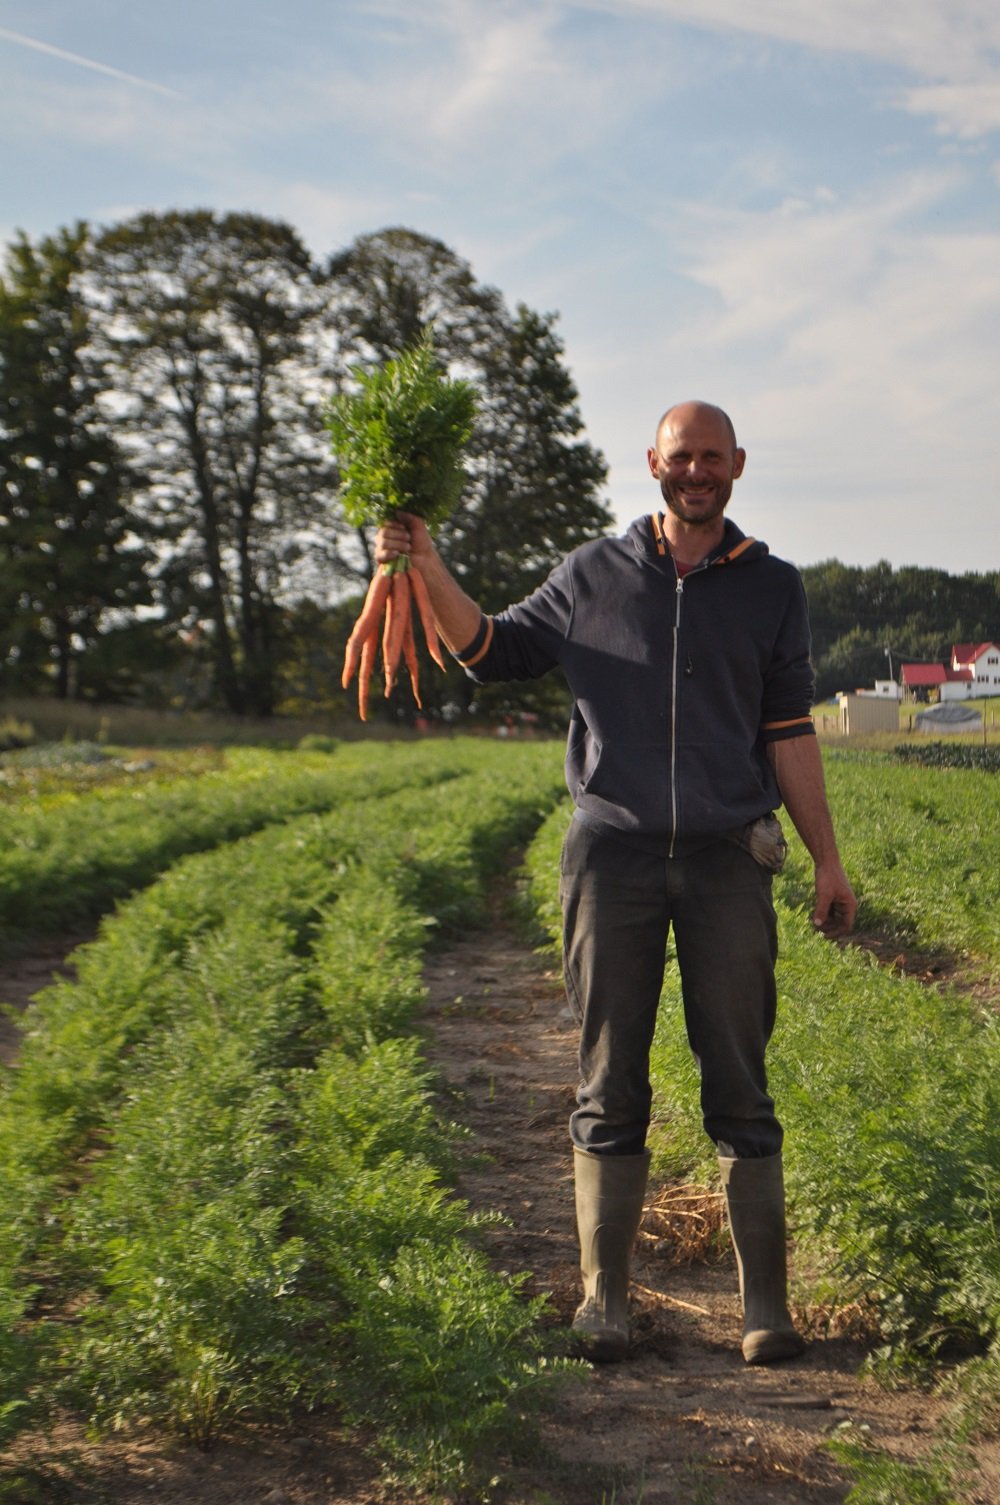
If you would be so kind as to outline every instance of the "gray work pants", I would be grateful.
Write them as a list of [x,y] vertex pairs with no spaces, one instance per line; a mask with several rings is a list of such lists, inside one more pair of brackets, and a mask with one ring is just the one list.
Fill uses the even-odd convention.
[[775,1021],[776,922],[771,897],[771,877],[746,851],[724,839],[685,857],[671,859],[643,851],[575,819],[564,843],[561,862],[561,893],[564,921],[564,967],[568,1001],[580,1027],[580,1083],[569,1132],[577,1148],[599,1154],[637,1154],[643,1149],[650,1116],[649,1054],[664,974],[668,933],[673,929],[689,1044],[700,1062],[702,1116],[707,1135],[729,1155],[749,1159],[779,1152],[783,1133],[766,1086],[765,1052]]

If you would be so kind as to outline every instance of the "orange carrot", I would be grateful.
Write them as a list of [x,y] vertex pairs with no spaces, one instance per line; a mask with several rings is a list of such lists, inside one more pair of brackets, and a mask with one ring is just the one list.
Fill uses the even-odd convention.
[[363,647],[368,637],[377,631],[383,608],[391,587],[393,577],[389,575],[380,566],[371,580],[364,604],[347,643],[342,678],[342,687],[347,688],[360,662]]
[[392,685],[388,668],[390,647],[389,642],[397,612],[398,601],[394,575],[391,588],[385,604],[385,614],[383,623],[381,639],[383,666],[383,672],[385,684],[385,694],[389,695]]
[[392,593],[387,604],[386,623],[383,635],[383,649],[385,688],[385,696],[389,696],[394,684],[402,651],[407,621],[411,615],[411,590],[407,572],[398,572],[392,576]]
[[408,669],[412,691],[418,709],[422,709],[422,703],[419,693],[419,666],[417,654],[412,611],[408,611],[402,651],[404,660]]
[[429,652],[433,660],[444,670],[445,666],[441,651],[433,610],[426,585],[418,568],[412,566],[409,572],[412,594],[420,616]]
[[361,647],[358,692],[359,716],[362,721],[367,721],[367,709],[371,679],[375,664],[378,642],[377,632],[371,631]]

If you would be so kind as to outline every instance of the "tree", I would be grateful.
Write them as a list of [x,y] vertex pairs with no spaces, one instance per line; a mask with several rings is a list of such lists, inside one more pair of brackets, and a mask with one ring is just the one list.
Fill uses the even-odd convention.
[[79,282],[88,239],[87,227],[79,224],[33,244],[22,233],[9,248],[0,288],[0,599],[0,666],[7,684],[34,691],[47,684],[54,663],[56,694],[85,693],[87,658],[107,628],[151,599],[144,571],[147,556],[137,542],[126,501],[129,477],[120,452],[99,412],[85,356],[91,329]]
[[260,216],[193,211],[139,216],[101,234],[90,262],[87,292],[102,316],[101,362],[107,411],[115,412],[130,455],[144,478],[138,504],[160,552],[159,599],[168,617],[191,631],[203,628],[211,651],[217,692],[231,713],[268,716],[276,703],[282,607],[303,595],[326,590],[338,563],[327,542],[335,472],[322,429],[322,331],[326,298],[309,256],[293,229]]
[[583,428],[574,384],[562,360],[564,347],[554,331],[555,315],[540,315],[519,304],[515,318],[500,329],[484,373],[479,419],[472,447],[472,478],[466,503],[442,530],[441,550],[468,592],[492,611],[528,594],[572,547],[607,530],[613,518],[599,495],[608,471],[602,455],[580,436]]
[[857,626],[839,637],[822,656],[815,659],[818,698],[823,699],[842,691],[851,692],[860,687],[871,688],[875,680],[889,678],[889,672],[884,639]]
[[[607,475],[604,457],[584,438],[576,388],[566,366],[554,314],[539,314],[520,304],[513,315],[496,289],[477,283],[468,265],[440,242],[407,229],[393,228],[362,237],[330,262],[330,293],[343,380],[350,380],[350,366],[386,360],[431,330],[436,349],[451,371],[472,381],[479,395],[476,425],[468,450],[468,481],[462,501],[438,535],[442,555],[466,590],[488,610],[497,610],[532,591],[569,549],[608,530],[613,518],[600,494]],[[504,689],[504,706],[514,698],[522,708],[538,705],[552,718],[552,686]],[[430,693],[471,704],[475,687],[457,671]],[[356,560],[361,575],[371,574],[370,541],[362,534]],[[479,692],[479,704],[491,706],[497,691]],[[561,716],[566,691],[559,696]]]

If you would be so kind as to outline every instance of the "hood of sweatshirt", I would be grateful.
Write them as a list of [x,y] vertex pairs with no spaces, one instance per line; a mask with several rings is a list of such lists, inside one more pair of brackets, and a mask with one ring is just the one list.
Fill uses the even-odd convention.
[[[767,544],[743,533],[731,519],[726,517],[724,521],[723,539],[694,570],[712,566],[754,562],[764,558],[770,553]],[[663,529],[662,513],[656,512],[636,519],[627,527],[626,536],[636,551],[644,560],[672,571],[673,562]]]

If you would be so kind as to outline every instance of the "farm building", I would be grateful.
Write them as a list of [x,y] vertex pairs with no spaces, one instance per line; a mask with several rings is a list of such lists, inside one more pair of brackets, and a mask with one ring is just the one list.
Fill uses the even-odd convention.
[[861,734],[882,731],[899,731],[899,707],[897,701],[870,696],[842,693],[837,697],[840,710],[840,730],[844,735]]
[[943,702],[1000,695],[1000,644],[988,643],[953,645],[951,665],[919,663],[902,665],[901,677],[904,694],[915,699],[927,699],[933,696]]

